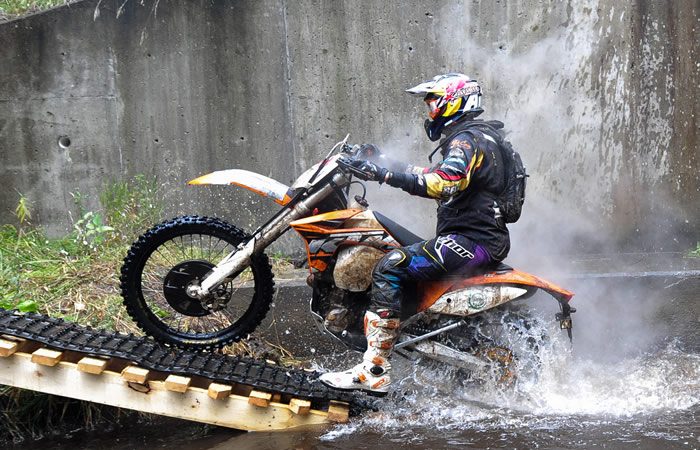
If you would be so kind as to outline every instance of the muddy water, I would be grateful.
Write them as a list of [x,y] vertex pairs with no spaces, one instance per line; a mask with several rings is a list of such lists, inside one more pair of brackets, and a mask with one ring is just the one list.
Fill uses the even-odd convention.
[[[141,424],[109,434],[79,434],[51,445],[55,448],[138,449],[143,448],[228,449],[331,448],[336,449],[417,448],[527,448],[700,449],[700,295],[700,279],[695,277],[625,281],[619,280],[575,282],[579,312],[575,314],[576,333],[572,347],[563,333],[553,327],[551,316],[555,310],[545,297],[534,299],[533,306],[543,317],[542,326],[551,336],[537,356],[543,370],[519,379],[514,389],[506,392],[494,385],[465,383],[462,375],[441,369],[433,369],[396,358],[396,373],[401,375],[393,396],[382,401],[380,411],[357,418],[350,423],[323,429],[281,433],[244,433],[168,420],[154,424]],[[347,355],[318,356],[319,363],[326,368],[347,364]]]

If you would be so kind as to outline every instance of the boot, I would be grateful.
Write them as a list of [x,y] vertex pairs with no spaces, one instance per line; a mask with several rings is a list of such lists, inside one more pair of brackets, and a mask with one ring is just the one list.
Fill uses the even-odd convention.
[[399,333],[399,318],[388,318],[393,314],[388,310],[378,310],[377,313],[367,311],[364,318],[365,330],[365,335],[367,339],[367,349],[363,356],[363,361],[349,370],[342,372],[333,372],[322,375],[319,379],[325,384],[334,388],[346,390],[363,390],[373,395],[382,396],[386,395],[391,381],[390,376],[391,366],[388,360]]

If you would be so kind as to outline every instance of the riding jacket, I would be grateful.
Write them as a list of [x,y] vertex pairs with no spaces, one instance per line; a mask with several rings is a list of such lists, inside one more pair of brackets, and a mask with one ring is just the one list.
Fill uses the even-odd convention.
[[444,159],[432,168],[404,167],[403,171],[393,172],[387,182],[391,186],[398,187],[413,195],[436,199],[438,203],[437,216],[437,236],[455,233],[463,235],[484,246],[493,260],[500,261],[505,258],[510,248],[509,234],[505,222],[501,216],[496,199],[506,186],[504,165],[499,143],[501,137],[495,129],[504,127],[502,123],[496,121],[486,122],[475,120],[456,124],[443,130],[444,137],[441,141],[441,153]]

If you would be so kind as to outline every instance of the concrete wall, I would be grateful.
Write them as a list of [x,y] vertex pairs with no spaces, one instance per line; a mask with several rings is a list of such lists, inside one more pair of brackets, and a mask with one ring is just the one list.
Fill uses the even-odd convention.
[[[232,188],[186,188],[183,182],[210,170],[238,167],[256,171],[288,183],[349,131],[353,142],[372,142],[417,163],[433,148],[423,134],[424,105],[402,90],[439,72],[462,71],[475,77],[484,85],[486,116],[505,120],[531,174],[525,217],[512,228],[518,241],[541,242],[538,252],[608,250],[613,244],[635,249],[685,250],[699,239],[700,195],[697,88],[700,84],[699,1],[665,1],[447,1],[432,5],[416,0],[394,3],[363,0],[327,1],[314,0],[208,1],[128,2],[118,14],[119,0],[87,0],[0,26],[0,175],[6,188],[0,192],[0,222],[12,221],[11,212],[21,191],[34,203],[36,220],[55,234],[70,227],[71,191],[91,195],[93,208],[103,183],[138,173],[154,175],[164,183],[169,213],[214,213],[249,229],[275,207]],[[427,236],[431,232],[433,203],[374,188],[375,206]],[[56,143],[60,136],[69,136],[72,144],[65,150]],[[524,256],[531,248],[515,245],[514,254]]]

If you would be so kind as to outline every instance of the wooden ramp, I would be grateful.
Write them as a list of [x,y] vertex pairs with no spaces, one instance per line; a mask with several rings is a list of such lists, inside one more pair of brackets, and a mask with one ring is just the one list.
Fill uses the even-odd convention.
[[331,401],[326,411],[311,409],[311,401],[299,398],[285,398],[283,403],[283,395],[255,390],[249,386],[217,384],[200,377],[187,377],[146,370],[127,361],[114,358],[102,359],[75,352],[50,350],[37,343],[7,336],[0,338],[0,384],[127,409],[243,430],[256,431],[286,430],[348,421],[349,407],[346,403]]

